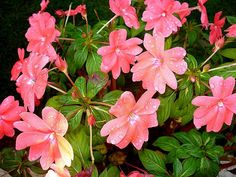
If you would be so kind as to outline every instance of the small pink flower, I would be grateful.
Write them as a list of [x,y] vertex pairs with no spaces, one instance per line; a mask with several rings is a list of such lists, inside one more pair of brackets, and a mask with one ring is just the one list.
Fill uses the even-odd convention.
[[68,66],[66,60],[63,60],[58,54],[58,56],[55,62],[56,67],[62,72],[67,73],[67,70]]
[[49,170],[45,177],[71,177],[70,173],[69,172],[66,168],[55,166],[57,165],[53,164],[49,167],[53,170]]
[[202,25],[206,30],[208,28],[209,24],[207,12],[206,7],[203,5],[208,1],[206,0],[198,0],[198,3],[199,9],[201,13],[201,21]]
[[221,28],[224,26],[225,22],[225,17],[221,19],[220,18],[220,17],[222,13],[221,10],[219,13],[218,11],[215,15],[214,19],[214,23],[210,25],[210,34],[209,38],[210,44],[214,44],[215,42],[221,38],[222,38],[222,32]]
[[24,121],[19,121],[14,123],[14,126],[22,132],[21,134],[17,136],[16,143],[16,149],[21,150],[30,147],[28,160],[32,161],[36,160],[40,157],[40,163],[43,170],[47,170],[54,162],[59,167],[70,166],[73,158],[73,150],[71,146],[67,140],[63,137],[68,129],[68,124],[66,118],[58,111],[51,107],[45,107],[42,111],[42,119],[36,115],[32,113],[26,112],[21,113],[20,116]]
[[148,50],[135,58],[139,61],[131,68],[131,72],[133,72],[133,76],[132,81],[143,81],[143,88],[150,90],[155,90],[162,94],[164,93],[167,85],[173,89],[177,89],[177,81],[173,72],[180,75],[184,74],[187,69],[187,63],[183,60],[186,53],[185,49],[180,47],[176,47],[165,51],[164,48],[164,44],[165,40],[163,36],[159,35],[155,35],[154,37],[149,34],[145,34],[144,39],[144,47]]
[[120,173],[120,177],[155,177],[152,175],[148,174],[144,174],[137,171],[132,171],[132,172],[127,175],[129,176],[127,176],[122,172]]
[[47,7],[49,3],[49,0],[42,0],[40,4],[41,8],[40,12],[43,12]]
[[44,94],[47,85],[48,73],[48,69],[44,68],[43,70],[43,67],[48,63],[49,59],[47,56],[43,56],[35,53],[31,53],[29,57],[24,63],[22,70],[22,75],[17,79],[16,83],[17,87],[17,91],[20,93],[23,100],[24,101],[24,105],[26,109],[28,108],[30,112],[34,112],[35,104],[36,99],[41,99]]
[[24,111],[25,111],[23,107],[19,106],[19,102],[14,100],[14,98],[13,96],[9,96],[3,100],[0,106],[0,139],[2,139],[4,135],[8,136],[9,137],[13,137],[15,133],[14,129],[13,128],[13,123],[16,121],[20,120],[20,118],[19,114]]
[[236,38],[236,24],[233,24],[235,25],[232,25],[227,29],[224,31],[229,33],[226,34],[227,37],[231,37]]
[[110,33],[109,39],[110,45],[111,46],[108,46],[102,47],[98,49],[97,53],[102,56],[102,59],[101,70],[106,73],[110,71],[112,71],[113,78],[116,79],[119,77],[121,68],[124,73],[128,73],[130,70],[130,64],[133,64],[135,60],[135,56],[141,53],[142,52],[142,48],[137,45],[142,44],[142,40],[138,38],[133,38],[126,40],[127,35],[127,31],[124,29],[119,29],[121,30],[116,30]]
[[191,10],[189,8],[189,4],[185,2],[181,4],[180,8],[176,12],[179,16],[181,20],[182,25],[183,24],[188,20],[185,18],[191,14]]
[[24,49],[22,49],[18,48],[18,55],[19,59],[13,66],[11,72],[11,80],[15,81],[15,79],[16,81],[22,71],[22,69],[24,61],[24,57],[25,53]]
[[132,93],[126,90],[121,96],[114,106],[108,111],[117,118],[111,120],[104,125],[101,130],[101,136],[105,136],[109,135],[107,139],[107,142],[115,145],[122,149],[126,147],[130,142],[134,145],[136,149],[140,150],[144,142],[148,141],[148,128],[157,126],[158,125],[156,112],[161,102],[157,99],[151,99],[154,94],[153,92],[145,92],[138,101],[137,104],[134,97]]
[[136,12],[135,8],[131,6],[131,0],[109,0],[109,3],[111,11],[117,15],[115,16],[119,16],[123,17],[125,24],[130,28],[135,27],[133,28],[138,29],[140,26]]
[[27,51],[41,53],[39,54],[50,56],[50,61],[54,61],[56,57],[57,57],[56,52],[52,45],[52,42],[55,42],[60,33],[55,27],[55,18],[48,13],[46,12],[41,12],[43,13],[34,14],[29,18],[30,26],[30,27],[25,35],[29,43],[27,47]]
[[228,125],[230,125],[232,121],[233,115],[236,111],[236,94],[232,94],[235,84],[235,79],[232,77],[228,77],[228,78],[224,80],[223,78],[218,76],[213,76],[215,77],[210,78],[209,82],[210,86],[213,96],[199,96],[195,98],[192,100],[192,104],[200,107],[195,110],[194,115],[194,125],[198,128],[203,127],[201,126],[207,125],[207,132],[211,131],[218,132],[222,127],[224,123]]
[[150,30],[154,28],[154,33],[161,33],[164,37],[168,37],[173,32],[177,32],[179,27],[183,26],[182,25],[181,21],[175,16],[176,10],[177,12],[181,8],[181,4],[177,1],[171,0],[146,0],[145,2],[147,6],[145,11],[143,13],[142,20],[146,22],[147,22],[145,29],[146,30]]

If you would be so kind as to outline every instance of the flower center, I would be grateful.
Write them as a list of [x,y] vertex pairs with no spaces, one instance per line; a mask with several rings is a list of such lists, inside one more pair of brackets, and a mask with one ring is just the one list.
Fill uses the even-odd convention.
[[132,125],[136,123],[136,122],[140,117],[134,113],[131,113],[129,116],[129,121],[131,125],[132,123]]
[[164,12],[160,15],[163,17],[167,16],[166,15],[166,13]]
[[218,107],[224,107],[224,103],[221,101],[218,102]]
[[51,143],[56,143],[55,133],[51,133],[48,138]]
[[116,48],[115,52],[117,53],[115,54],[120,54],[121,52],[122,51],[118,48]]
[[153,63],[153,66],[157,68],[161,66],[162,62],[162,60],[158,58],[156,58],[154,59],[152,65]]

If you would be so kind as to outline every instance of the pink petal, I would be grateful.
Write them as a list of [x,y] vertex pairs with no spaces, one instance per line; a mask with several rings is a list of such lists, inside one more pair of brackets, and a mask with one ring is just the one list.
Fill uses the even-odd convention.
[[132,93],[128,91],[127,91],[125,92],[124,92],[118,100],[115,105],[110,108],[109,112],[117,117],[126,116],[128,116],[136,103],[135,99]]
[[172,48],[170,49],[165,51],[166,56],[169,60],[174,61],[183,60],[183,58],[184,58],[186,54],[186,50],[184,48],[180,47],[174,47],[176,48]]
[[116,53],[112,53],[112,54],[104,56],[102,58],[101,71],[105,72],[106,73],[112,70],[112,69],[116,64],[117,66],[118,61],[117,63],[117,57]]
[[44,122],[50,127],[52,131],[57,133],[58,134],[62,136],[64,136],[68,128],[68,124],[66,119],[63,114],[62,114],[53,108],[51,107],[45,107],[42,111],[42,117]]
[[[20,114],[20,117],[35,130],[43,132],[48,133],[51,131],[49,126],[43,121],[45,120],[43,120],[36,115],[32,113],[26,112],[24,112]],[[16,126],[18,125],[15,125],[16,129],[17,128]],[[26,131],[25,129],[24,131]]]
[[212,92],[214,97],[221,98],[222,98],[222,92],[223,88],[222,87],[224,83],[224,81],[223,77],[215,76],[213,77],[211,77],[209,81],[209,82],[211,89]]
[[141,119],[147,128],[155,127],[158,126],[157,115],[158,114],[155,113],[147,115],[143,115],[142,114]]
[[213,129],[212,130],[212,131],[217,132],[219,132],[223,125],[225,118],[225,111],[226,111],[225,107],[221,107],[218,109],[218,113],[215,120]]
[[71,164],[71,160],[73,160],[74,154],[73,156],[73,151],[72,147],[68,141],[63,137],[62,136],[58,136],[56,137],[58,141],[58,146],[60,153],[61,157],[63,161],[66,166],[70,166]]
[[38,159],[42,154],[42,151],[46,148],[44,147],[48,147],[49,145],[49,141],[44,141],[41,143],[30,146],[29,155],[29,157],[28,157],[30,161],[33,161]]
[[128,124],[125,124],[119,128],[112,131],[111,132],[108,137],[107,140],[107,142],[115,145],[116,144],[117,144],[125,137],[128,130],[129,126]]
[[147,33],[146,33],[144,37],[144,46],[147,50],[149,52],[154,56],[157,57],[163,50],[164,52],[164,37],[161,35],[157,35],[154,37]]
[[236,93],[234,94],[233,94],[227,97],[223,100],[223,104],[231,111],[236,114]]
[[35,94],[38,99],[41,99],[44,94],[47,84],[48,76],[48,71],[47,69],[43,69],[38,76],[36,82],[34,86]]
[[192,104],[196,106],[203,106],[210,107],[217,104],[218,100],[217,98],[209,96],[198,96],[192,100]]
[[165,91],[166,87],[166,83],[163,77],[159,71],[158,74],[157,72],[155,78],[154,82],[154,86],[155,90],[159,92],[161,94],[163,94]]
[[149,140],[148,139],[148,129],[146,128],[142,128],[142,126],[137,127],[135,128],[139,130],[138,132],[137,130],[132,139],[132,143],[135,147],[138,151],[139,150],[141,149],[144,142],[145,141]]
[[35,145],[43,142],[47,139],[49,135],[44,133],[36,132],[24,132],[17,136],[16,143],[16,150],[20,150],[24,149],[29,146]]
[[113,66],[112,71],[112,75],[114,79],[117,79],[120,75],[121,70],[119,65],[118,62],[119,64],[118,60],[117,63]]
[[109,46],[106,46],[99,48],[97,52],[99,55],[103,56],[112,54],[113,50],[114,50],[113,47]]
[[42,153],[42,155],[40,159],[40,163],[43,170],[46,170],[51,166],[55,159],[54,158],[54,150],[55,150],[53,145],[49,144],[48,143],[46,147],[45,145],[45,149]]
[[228,109],[226,107],[225,114],[225,119],[224,120],[225,124],[229,125],[230,126],[232,122],[233,116],[234,113]]
[[106,136],[112,132],[113,131],[115,131],[123,126],[128,123],[128,117],[124,116],[120,117],[115,119],[113,119],[109,121],[104,125],[103,126],[100,132],[101,136]]
[[111,46],[116,46],[121,43],[125,41],[127,36],[127,31],[124,29],[118,29],[120,30],[116,30],[110,33],[109,37],[109,41]]
[[160,69],[161,74],[163,79],[164,79],[167,85],[173,89],[177,89],[177,81],[174,74],[168,67],[169,66],[163,65]]
[[222,95],[223,98],[231,95],[234,89],[235,85],[235,79],[233,77],[229,77],[225,79],[223,84],[223,88],[225,88],[221,91],[223,92]]
[[3,130],[5,135],[9,137],[13,137],[15,133],[14,129],[13,128],[12,124],[2,121],[4,122],[2,122],[3,126]]

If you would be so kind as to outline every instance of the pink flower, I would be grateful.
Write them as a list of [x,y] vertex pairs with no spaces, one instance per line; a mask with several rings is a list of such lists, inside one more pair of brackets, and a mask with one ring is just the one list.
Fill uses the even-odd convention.
[[182,25],[183,24],[188,20],[185,18],[191,14],[191,10],[189,8],[189,4],[185,2],[181,4],[180,8],[176,12],[179,16],[181,20]]
[[71,177],[70,173],[69,172],[66,168],[56,166],[55,164],[52,164],[50,168],[53,170],[49,170],[45,177]]
[[210,25],[210,34],[209,38],[210,44],[213,44],[222,37],[222,32],[221,28],[224,26],[225,22],[225,17],[221,19],[220,18],[220,17],[222,13],[222,11],[218,12],[215,15],[214,19],[214,23]]
[[224,123],[228,125],[230,125],[232,121],[233,115],[236,111],[236,94],[232,94],[235,84],[235,79],[232,77],[228,77],[228,78],[224,80],[223,78],[218,76],[213,76],[215,77],[210,78],[209,82],[210,86],[213,96],[199,96],[195,98],[192,100],[192,104],[200,107],[195,110],[194,115],[194,125],[198,128],[203,127],[201,126],[207,125],[207,132],[212,131],[217,132],[222,128],[223,124]]
[[143,174],[137,171],[132,171],[132,172],[127,175],[129,176],[127,176],[122,172],[120,173],[120,177],[155,177],[153,175],[147,174]]
[[135,27],[133,28],[138,29],[140,26],[136,12],[135,8],[131,6],[131,0],[109,0],[109,3],[111,11],[117,15],[115,16],[119,16],[123,17],[125,24],[130,28]]
[[55,62],[56,67],[62,72],[67,73],[67,70],[68,66],[66,60],[63,60],[58,54],[58,56]]
[[232,37],[236,38],[236,24],[232,25],[227,29],[224,31],[229,32],[225,35],[228,37]]
[[5,135],[9,137],[13,137],[15,133],[14,129],[13,128],[13,123],[16,121],[20,120],[20,118],[19,114],[24,111],[24,108],[20,106],[18,101],[15,101],[13,96],[9,96],[3,100],[0,106],[0,139],[2,139],[4,135]]
[[209,24],[207,12],[206,7],[203,5],[208,1],[206,0],[198,0],[198,3],[199,9],[201,13],[201,21],[202,25],[206,30],[208,28]]
[[143,81],[143,88],[150,90],[155,90],[162,94],[164,93],[167,85],[173,89],[177,89],[177,81],[173,72],[180,75],[185,73],[187,69],[187,63],[183,59],[186,54],[185,48],[177,47],[164,51],[164,44],[165,40],[163,36],[159,35],[155,35],[154,37],[149,34],[145,34],[144,39],[144,47],[148,50],[135,58],[139,61],[131,68],[131,72],[133,72],[133,76],[132,81]]
[[30,112],[34,112],[35,102],[37,99],[41,99],[44,94],[47,85],[48,73],[48,69],[44,68],[43,70],[43,67],[48,63],[49,59],[47,56],[42,56],[38,54],[34,53],[31,53],[29,57],[24,63],[22,70],[22,75],[17,79],[16,83],[17,87],[17,91],[21,94],[22,99],[23,99],[26,110],[28,106],[28,108]]
[[54,61],[56,57],[57,57],[56,52],[52,45],[52,42],[55,42],[57,37],[61,34],[60,33],[56,28],[55,30],[55,18],[48,13],[46,12],[41,12],[43,13],[33,14],[34,15],[29,18],[30,25],[31,25],[26,34],[25,35],[29,43],[27,47],[27,51],[32,52],[30,51],[50,56],[50,61]]
[[114,106],[108,111],[117,118],[111,120],[104,125],[101,130],[101,136],[105,136],[109,135],[107,139],[107,142],[115,145],[122,149],[126,147],[130,142],[134,145],[136,149],[140,150],[144,142],[148,141],[148,128],[157,126],[158,125],[156,112],[161,102],[157,99],[151,99],[154,94],[153,92],[145,92],[138,101],[137,104],[134,97],[132,93],[126,90],[121,96]]
[[67,140],[63,137],[68,129],[68,124],[66,118],[58,111],[51,107],[45,107],[42,111],[42,119],[36,115],[32,113],[26,112],[21,113],[20,116],[24,121],[19,121],[14,123],[14,126],[22,132],[21,134],[17,136],[16,143],[16,149],[21,150],[30,147],[28,160],[32,161],[36,160],[40,157],[40,163],[43,170],[47,170],[55,161],[56,166],[60,167],[69,166],[71,165],[71,161],[73,158],[73,150],[71,146]]
[[143,21],[147,22],[145,29],[146,30],[150,30],[154,28],[154,33],[161,33],[164,37],[168,37],[173,32],[177,32],[179,27],[183,26],[182,25],[181,21],[175,16],[176,11],[177,11],[181,8],[181,4],[177,1],[171,0],[146,0],[147,7],[143,14],[142,19]]
[[49,3],[49,0],[42,0],[40,4],[41,8],[40,12],[43,12],[47,7]]
[[126,40],[127,35],[127,31],[124,29],[119,29],[121,30],[116,30],[110,33],[109,39],[110,45],[111,46],[108,46],[102,47],[98,49],[97,53],[102,56],[102,59],[101,70],[106,73],[110,71],[112,71],[113,78],[116,79],[119,77],[121,68],[124,73],[128,73],[130,70],[130,64],[133,64],[135,60],[135,56],[141,53],[142,52],[142,48],[137,45],[142,44],[142,40],[138,38],[133,38]]
[[56,13],[59,17],[66,16],[75,16],[79,13],[83,16],[81,17],[85,17],[87,14],[86,9],[86,5],[82,4],[83,5],[78,5],[75,9],[71,9],[66,11],[60,10],[62,9],[56,10],[55,14]]
[[13,66],[11,72],[11,80],[14,80],[15,81],[19,76],[22,71],[22,69],[24,61],[24,57],[25,53],[24,49],[22,49],[18,48],[18,51],[19,61],[16,62]]

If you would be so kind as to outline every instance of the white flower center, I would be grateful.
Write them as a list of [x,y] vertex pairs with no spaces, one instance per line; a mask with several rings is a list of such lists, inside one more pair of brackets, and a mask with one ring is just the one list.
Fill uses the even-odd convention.
[[223,107],[224,105],[225,104],[221,101],[218,102],[218,107]]
[[136,123],[136,122],[140,117],[134,113],[131,113],[129,116],[129,121],[131,125],[132,123],[132,125]]
[[166,13],[164,12],[160,15],[163,17],[167,16],[166,15]]

